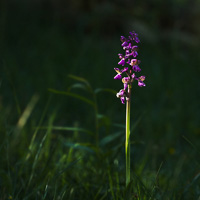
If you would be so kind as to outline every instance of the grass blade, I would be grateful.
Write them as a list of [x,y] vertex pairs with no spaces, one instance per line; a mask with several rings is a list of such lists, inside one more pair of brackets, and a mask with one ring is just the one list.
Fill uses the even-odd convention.
[[87,87],[91,90],[92,89],[90,83],[85,79],[81,77],[70,74],[69,73],[68,77],[80,82],[82,82],[87,85]]
[[[92,135],[94,134],[90,131],[86,129],[74,127],[66,127],[52,126],[51,130],[52,128],[52,130],[65,131],[76,131],[88,133],[88,134]],[[44,127],[40,126],[42,127],[36,127],[39,129],[43,129],[44,130],[48,129],[48,127]]]
[[99,88],[95,89],[94,93],[97,94],[101,92],[106,92],[116,95],[117,91],[112,89],[106,88]]
[[77,94],[69,92],[61,91],[60,91],[53,89],[50,88],[47,90],[53,93],[63,95],[70,96],[85,102],[86,103],[94,107],[95,107],[95,103],[89,99],[86,98]]

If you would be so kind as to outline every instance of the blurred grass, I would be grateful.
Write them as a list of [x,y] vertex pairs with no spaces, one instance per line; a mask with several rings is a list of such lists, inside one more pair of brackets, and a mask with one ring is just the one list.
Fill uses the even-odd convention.
[[[131,135],[132,144],[131,151],[132,182],[127,191],[124,187],[125,183],[124,148],[124,138],[125,108],[115,96],[112,90],[119,90],[122,86],[121,82],[112,79],[115,74],[113,68],[117,66],[118,58],[117,54],[122,51],[120,45],[119,36],[127,32],[115,32],[111,35],[100,32],[95,32],[90,33],[67,31],[58,25],[48,25],[42,26],[35,20],[31,20],[35,23],[23,25],[23,21],[12,26],[11,16],[8,16],[1,48],[0,77],[0,132],[1,136],[0,145],[1,158],[0,163],[0,199],[80,199],[186,199],[198,199],[200,195],[200,180],[199,176],[200,162],[200,148],[198,140],[200,135],[200,107],[199,66],[200,62],[198,36],[192,34],[188,35],[183,31],[172,30],[167,32],[160,27],[155,30],[139,18],[130,26],[139,31],[141,40],[139,55],[142,70],[141,74],[146,75],[147,88],[139,88],[134,85],[133,98],[131,110],[132,124],[133,131]],[[86,99],[94,103],[93,108],[82,100]],[[63,91],[66,95],[52,93],[52,91]],[[73,79],[69,77],[70,74],[84,79]],[[100,92],[100,88],[106,88],[106,91]],[[91,88],[86,87],[90,84]]]

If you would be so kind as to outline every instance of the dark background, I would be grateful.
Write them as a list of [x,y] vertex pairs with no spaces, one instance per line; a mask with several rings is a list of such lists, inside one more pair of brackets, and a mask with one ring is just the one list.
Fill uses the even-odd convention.
[[[200,60],[200,2],[196,0],[170,0],[166,1],[154,0],[148,1],[142,0],[138,1],[122,0],[105,1],[101,0],[66,0],[1,0],[0,5],[0,96],[1,121],[2,127],[6,124],[9,130],[13,130],[26,107],[36,94],[39,98],[24,129],[26,135],[31,135],[35,126],[37,126],[46,107],[47,111],[40,126],[48,126],[49,117],[54,116],[53,125],[85,128],[92,131],[96,129],[93,108],[78,99],[69,96],[55,94],[49,91],[49,88],[61,91],[68,91],[70,86],[80,81],[70,79],[69,74],[82,77],[88,81],[94,90],[98,88],[107,88],[118,91],[122,88],[122,82],[113,79],[115,72],[113,68],[118,66],[118,53],[123,53],[120,40],[120,35],[128,36],[129,32],[133,30],[138,33],[140,38],[138,59],[142,60],[140,66],[142,70],[139,74],[146,76],[146,88],[140,88],[134,82],[132,98],[131,116],[134,129],[132,136],[135,146],[134,151],[135,163],[139,162],[146,155],[148,162],[148,169],[156,170],[161,162],[165,162],[164,171],[172,177],[174,169],[180,169],[180,175],[182,171],[187,171],[184,179],[185,183],[191,180],[199,171],[199,156],[200,118],[200,85],[199,80],[200,70],[199,66]],[[123,126],[125,122],[125,105],[122,105],[113,93],[103,93],[97,94],[99,128],[99,140],[118,131],[117,124]],[[91,100],[93,95],[76,85],[70,90]],[[86,142],[95,143],[93,137],[80,136],[72,142]],[[180,160],[184,161],[182,165],[175,161]],[[65,139],[70,140],[71,136],[68,134]],[[119,157],[123,157],[123,149]],[[119,141],[124,142],[124,137]],[[134,122],[138,122],[136,128]]]
[[[37,93],[43,101],[47,101],[48,88],[53,88],[59,90],[67,90],[71,83],[67,74],[80,76],[88,80],[94,88],[110,88],[118,91],[122,85],[120,81],[112,80],[116,73],[113,69],[118,63],[118,53],[123,53],[119,39],[121,35],[128,36],[129,31],[135,30],[139,35],[141,42],[139,46],[139,58],[142,62],[141,66],[142,70],[141,75],[146,75],[146,88],[139,89],[134,85],[133,116],[139,115],[139,113],[146,112],[146,116],[155,130],[161,124],[158,120],[163,120],[162,124],[175,124],[171,127],[179,126],[179,130],[192,127],[195,131],[198,127],[199,107],[199,83],[198,79],[199,69],[199,38],[200,30],[199,22],[200,18],[198,1],[97,1],[23,1],[1,0],[1,33],[0,37],[1,47],[1,91],[5,93],[2,97],[3,106],[12,106],[17,109],[13,99],[18,99],[18,108],[22,111],[32,96]],[[109,114],[111,119],[121,121],[125,116],[120,114],[125,109],[113,95],[105,94],[100,97],[99,103],[103,113]],[[76,106],[78,102],[70,101],[64,105],[58,102],[53,107],[61,105],[68,109],[70,124],[75,116],[70,118],[83,108]],[[176,124],[174,120],[179,120]],[[65,115],[63,112],[60,116]],[[83,115],[87,114],[83,111]]]

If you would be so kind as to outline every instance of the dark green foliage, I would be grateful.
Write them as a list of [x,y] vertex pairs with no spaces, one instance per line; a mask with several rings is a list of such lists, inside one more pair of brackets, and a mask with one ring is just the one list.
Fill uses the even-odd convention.
[[[57,200],[85,200],[122,200],[126,199],[149,200],[163,200],[167,199],[188,200],[198,199],[200,195],[200,147],[199,143],[200,129],[200,106],[199,66],[200,60],[199,53],[198,22],[199,16],[197,11],[199,7],[198,1],[138,1],[126,3],[126,1],[84,1],[69,1],[67,8],[64,1],[52,1],[50,5],[46,0],[34,4],[17,1],[1,1],[0,22],[1,29],[0,34],[0,149],[0,200],[12,199],[17,200],[44,200],[48,199]],[[131,112],[131,184],[125,189],[125,155],[124,151],[125,133],[125,108],[115,96],[116,91],[121,87],[121,82],[113,80],[115,73],[113,68],[117,66],[118,59],[115,55],[121,51],[119,36],[133,29],[140,34],[141,43],[138,57],[142,60],[142,71],[146,76],[146,88],[139,89],[134,84]]]

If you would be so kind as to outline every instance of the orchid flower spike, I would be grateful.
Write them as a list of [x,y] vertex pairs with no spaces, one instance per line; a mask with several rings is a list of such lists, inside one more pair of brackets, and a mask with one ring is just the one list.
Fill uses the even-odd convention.
[[[122,43],[121,45],[124,51],[125,51],[125,55],[124,55],[120,53],[118,55],[120,60],[118,63],[118,65],[123,66],[124,68],[123,69],[115,68],[114,69],[117,73],[118,74],[114,76],[114,79],[119,80],[121,79],[123,84],[124,84],[124,88],[120,90],[117,94],[117,97],[120,98],[122,103],[125,104],[125,99],[128,100],[130,95],[129,96],[129,92],[127,90],[128,86],[132,87],[131,86],[133,81],[136,80],[138,81],[138,85],[139,87],[143,87],[147,85],[143,82],[145,80],[145,76],[142,76],[138,77],[134,74],[137,72],[140,72],[141,71],[141,67],[140,69],[139,65],[141,61],[136,58],[138,55],[138,46],[133,43],[139,43],[140,41],[138,37],[138,34],[133,31],[132,31],[128,37],[129,38],[127,38],[123,36],[122,35],[120,39]],[[122,75],[124,72],[126,76],[124,77],[122,77]],[[124,67],[127,64],[129,65],[127,66],[129,67]]]

